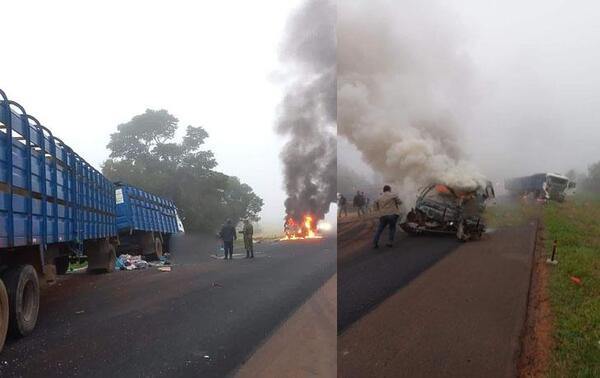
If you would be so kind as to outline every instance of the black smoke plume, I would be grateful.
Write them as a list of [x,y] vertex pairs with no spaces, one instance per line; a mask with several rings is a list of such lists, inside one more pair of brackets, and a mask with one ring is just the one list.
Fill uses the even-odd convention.
[[285,188],[288,196],[285,202],[286,212],[286,219],[290,217],[298,220],[308,212],[321,220],[336,197],[336,174],[337,170],[336,149],[336,40],[335,32],[336,8],[333,1],[309,0],[302,5],[292,16],[288,22],[285,36],[280,53],[280,59],[286,66],[285,77],[290,79],[281,107],[276,129],[279,134],[290,137],[280,155],[284,165]]

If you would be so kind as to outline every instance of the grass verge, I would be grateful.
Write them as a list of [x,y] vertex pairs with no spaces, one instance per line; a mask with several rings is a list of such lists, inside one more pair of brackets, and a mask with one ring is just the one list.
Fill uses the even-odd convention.
[[[553,337],[554,345],[551,355],[550,365],[547,370],[549,377],[600,377],[600,197],[595,198],[570,198],[567,202],[561,203],[551,202],[544,207],[543,218],[545,228],[546,248],[547,254],[551,253],[553,239],[558,241],[557,258],[560,264],[550,267],[549,292],[551,309],[553,316]],[[571,277],[581,278],[581,285],[572,282]]]
[[82,268],[86,268],[88,264],[87,265],[87,261],[83,261],[79,262],[70,262],[68,271],[71,271],[69,272]]
[[491,205],[486,208],[483,214],[483,218],[488,228],[502,228],[518,226],[522,225],[539,216],[540,210],[540,205],[536,203],[531,203],[515,201],[507,201],[505,202]]

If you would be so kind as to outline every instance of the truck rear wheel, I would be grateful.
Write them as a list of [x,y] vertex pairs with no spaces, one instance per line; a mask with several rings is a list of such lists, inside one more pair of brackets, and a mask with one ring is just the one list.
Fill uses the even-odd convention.
[[160,258],[163,254],[163,247],[161,238],[158,236],[154,237],[151,233],[147,233],[142,235],[140,244],[142,245],[143,254],[150,260],[156,260]]
[[162,240],[158,237],[156,237],[155,240],[155,246],[154,248],[155,252],[153,257],[157,258],[155,259],[160,259],[161,256],[162,258],[163,252],[163,247]]
[[20,265],[7,270],[3,275],[3,280],[6,286],[9,299],[9,331],[11,335],[20,337],[25,336],[32,332],[36,325],[39,309],[39,303],[40,295],[38,276],[32,265]]
[[89,246],[89,250],[87,255],[88,259],[88,267],[87,271],[93,273],[110,273],[114,272],[116,263],[116,250],[114,245],[107,240],[100,240]]
[[5,286],[2,280],[0,278],[0,352],[2,351],[6,338],[8,329],[9,321],[9,299],[7,291]]

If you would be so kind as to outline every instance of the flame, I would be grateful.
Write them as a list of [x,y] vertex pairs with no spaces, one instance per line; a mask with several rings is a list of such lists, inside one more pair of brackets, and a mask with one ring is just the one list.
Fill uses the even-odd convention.
[[285,226],[285,230],[286,236],[279,240],[290,240],[311,239],[322,238],[322,236],[316,233],[316,226],[313,222],[313,215],[304,215],[302,221],[298,222],[291,217],[287,219]]

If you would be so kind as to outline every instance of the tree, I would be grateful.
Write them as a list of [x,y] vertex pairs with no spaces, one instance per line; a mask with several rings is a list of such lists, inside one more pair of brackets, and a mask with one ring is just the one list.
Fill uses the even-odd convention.
[[570,169],[566,172],[565,176],[571,181],[576,181],[579,175],[577,171],[574,169]]
[[591,192],[600,193],[600,161],[589,166],[587,176],[584,180],[584,184],[583,189]]
[[214,170],[217,164],[211,151],[201,149],[208,135],[204,128],[188,126],[180,143],[174,142],[179,120],[165,110],[148,110],[144,114],[135,116],[129,122],[119,125],[116,133],[111,134],[110,141],[107,147],[111,150],[110,157],[103,164],[102,171],[111,180],[125,182],[143,189],[174,200],[177,205],[186,228],[193,231],[212,231],[220,225],[224,219],[229,218],[236,222],[245,217],[257,222],[263,203],[262,199],[255,194],[250,186],[242,183],[235,177],[231,177]]

